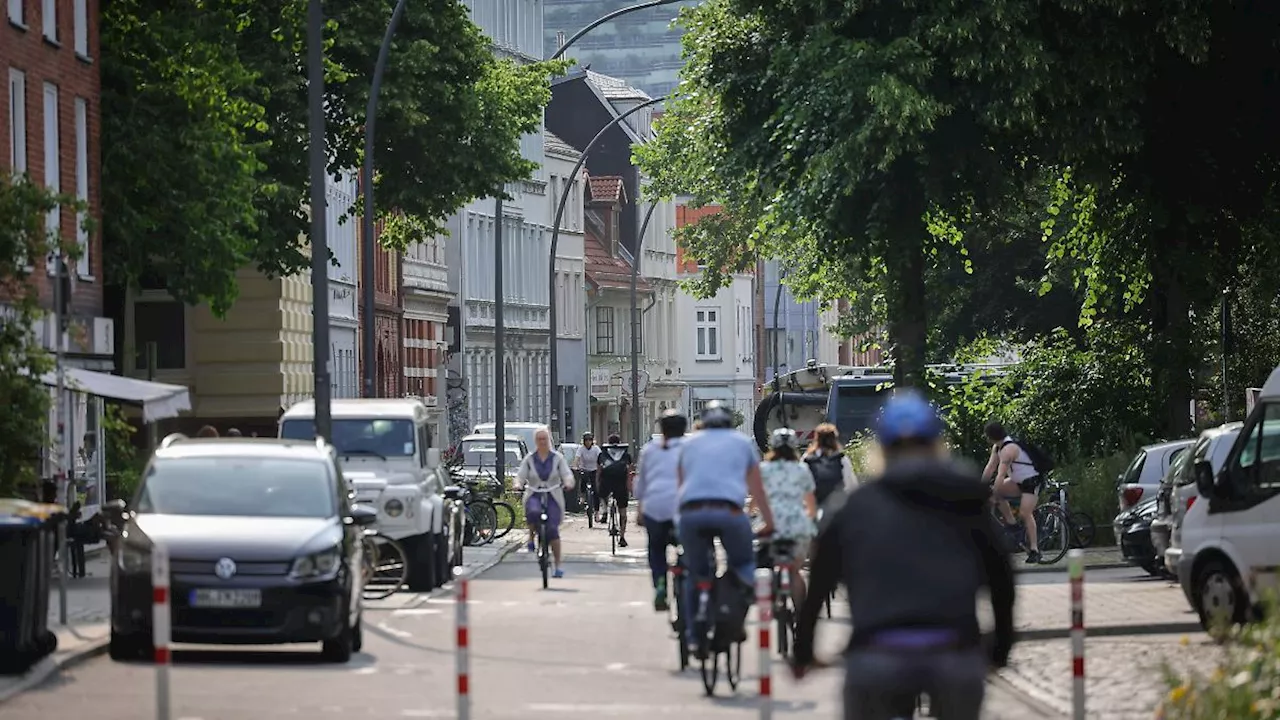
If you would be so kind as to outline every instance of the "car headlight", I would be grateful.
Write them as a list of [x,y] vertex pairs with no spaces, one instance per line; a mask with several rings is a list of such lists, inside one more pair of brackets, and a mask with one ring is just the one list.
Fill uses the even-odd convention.
[[341,562],[341,554],[340,549],[335,547],[325,551],[301,557],[295,560],[291,574],[294,578],[309,579],[328,577],[336,574]]
[[146,574],[151,572],[151,554],[149,548],[132,545],[123,545],[117,555],[117,565],[122,572],[129,574]]
[[398,499],[393,498],[387,501],[384,505],[384,512],[388,517],[395,518],[403,514],[405,508],[403,503]]

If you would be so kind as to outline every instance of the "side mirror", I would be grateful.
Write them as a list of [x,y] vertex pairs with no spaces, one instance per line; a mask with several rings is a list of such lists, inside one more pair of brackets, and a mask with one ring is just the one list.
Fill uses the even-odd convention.
[[1217,494],[1218,490],[1216,485],[1211,463],[1206,460],[1202,460],[1195,463],[1194,468],[1194,472],[1197,490],[1199,494],[1207,498],[1212,498]]
[[431,448],[426,450],[426,469],[434,470],[440,466],[441,462],[441,451],[437,448]]
[[375,508],[365,505],[356,505],[351,508],[349,516],[349,523],[358,526],[368,526],[376,523],[378,514]]

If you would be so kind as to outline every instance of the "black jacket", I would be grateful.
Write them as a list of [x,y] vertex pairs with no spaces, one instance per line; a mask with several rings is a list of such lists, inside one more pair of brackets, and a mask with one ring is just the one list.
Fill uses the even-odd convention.
[[840,582],[847,588],[854,630],[849,650],[862,646],[878,631],[908,628],[947,628],[959,631],[962,643],[976,646],[982,642],[975,606],[979,590],[988,587],[995,617],[992,662],[1000,667],[1006,662],[1013,642],[1014,579],[1012,569],[987,504],[990,490],[976,471],[956,463],[924,459],[904,461],[851,493],[820,530],[807,596],[798,613],[794,660],[802,666],[812,662],[815,624],[827,596]]

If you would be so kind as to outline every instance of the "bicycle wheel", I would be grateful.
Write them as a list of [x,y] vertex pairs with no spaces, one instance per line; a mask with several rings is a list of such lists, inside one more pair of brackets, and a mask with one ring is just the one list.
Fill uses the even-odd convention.
[[594,528],[595,508],[595,492],[591,485],[590,481],[585,481],[584,486],[586,493],[585,513],[587,517],[588,529]]
[[731,690],[737,690],[741,677],[742,647],[743,643],[733,643],[724,654],[726,661],[726,674]]
[[[719,661],[720,653],[714,652],[709,650],[703,654],[700,664],[700,672],[705,692],[708,697],[713,696],[718,679],[719,671]],[[707,642],[704,638],[702,642]]]
[[507,535],[513,528],[516,521],[516,512],[514,507],[510,504],[504,501],[492,501],[491,504],[495,511],[496,531],[494,535],[494,539],[500,539]]
[[1037,536],[1037,548],[1041,555],[1040,564],[1049,565],[1057,563],[1065,556],[1071,544],[1071,527],[1070,520],[1062,509],[1054,503],[1038,507],[1035,512]]
[[777,646],[779,657],[788,658],[791,626],[791,612],[788,598],[783,597],[776,601],[774,610],[777,636]]
[[618,535],[618,524],[617,507],[610,497],[606,502],[609,502],[608,517],[608,530],[611,542],[611,554],[616,556]]
[[372,567],[372,575],[363,587],[363,597],[368,600],[378,600],[387,598],[400,589],[407,582],[408,568],[405,552],[398,542],[382,535],[367,535],[364,539],[366,554],[372,549],[373,556]]
[[678,650],[680,671],[684,671],[689,666],[689,647],[684,629],[685,617],[684,581],[683,574],[679,571],[671,573],[671,590],[674,596],[674,601],[671,605],[673,614],[671,618],[671,625],[676,635]]
[[1084,548],[1091,546],[1095,538],[1097,529],[1096,524],[1090,515],[1082,511],[1074,511],[1069,514],[1072,533],[1073,547]]
[[471,520],[474,526],[474,535],[476,540],[475,545],[486,545],[494,541],[497,528],[497,515],[492,502],[486,499],[475,499],[468,507],[471,514]]
[[544,590],[548,588],[549,584],[549,567],[550,563],[549,556],[550,551],[549,544],[546,535],[545,523],[539,523],[538,537],[539,545],[539,563],[541,572],[542,586]]

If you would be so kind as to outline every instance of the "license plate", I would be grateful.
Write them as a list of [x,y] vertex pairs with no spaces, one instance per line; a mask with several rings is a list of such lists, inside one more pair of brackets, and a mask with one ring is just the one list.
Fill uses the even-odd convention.
[[256,608],[261,606],[262,602],[261,589],[196,589],[191,591],[189,598],[189,605],[194,608]]

